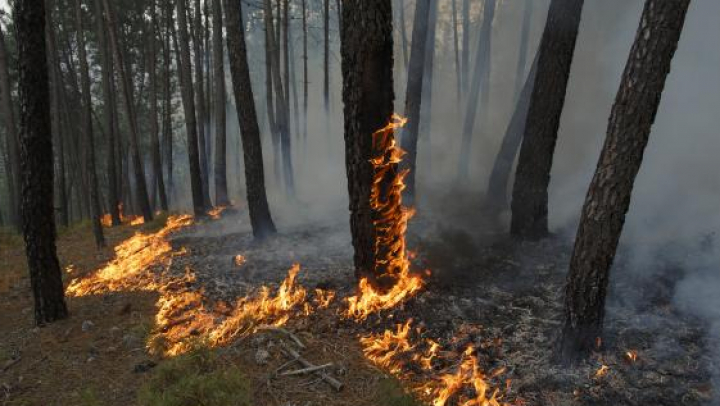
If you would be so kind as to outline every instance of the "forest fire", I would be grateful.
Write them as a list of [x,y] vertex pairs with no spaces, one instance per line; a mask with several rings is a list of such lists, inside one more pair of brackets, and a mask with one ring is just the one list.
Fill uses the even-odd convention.
[[373,221],[377,235],[374,248],[375,272],[391,279],[393,283],[389,290],[383,291],[372,285],[366,277],[360,280],[357,295],[347,299],[348,303],[347,317],[364,320],[371,314],[381,310],[391,309],[415,294],[422,288],[423,282],[420,276],[410,274],[410,262],[406,248],[405,235],[408,222],[415,210],[402,206],[402,193],[405,188],[404,179],[409,170],[396,170],[405,153],[397,144],[393,132],[408,123],[406,118],[394,114],[387,125],[372,135],[374,156],[371,160],[374,170],[374,175],[370,198],[370,205],[375,217]]

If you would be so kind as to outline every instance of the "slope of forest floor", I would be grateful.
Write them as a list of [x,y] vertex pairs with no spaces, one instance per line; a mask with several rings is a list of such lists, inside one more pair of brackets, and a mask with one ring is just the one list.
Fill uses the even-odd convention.
[[[411,225],[410,246],[417,252],[416,267],[432,270],[425,290],[406,304],[356,323],[337,316],[344,306],[343,299],[355,291],[348,225],[330,220],[286,227],[278,236],[260,243],[254,241],[241,212],[229,212],[222,220],[202,222],[174,234],[170,240],[174,251],[185,252],[155,271],[180,277],[191,269],[195,276],[186,288],[202,293],[213,309],[228,305],[264,285],[277,286],[295,262],[301,265],[298,281],[310,291],[316,288],[334,291],[337,297],[330,307],[302,317],[292,317],[284,327],[305,344],[302,356],[317,365],[332,363],[327,372],[345,385],[339,393],[316,375],[281,375],[288,362],[276,334],[264,333],[244,338],[216,351],[225,365],[237,367],[247,378],[252,405],[357,405],[394,406],[415,404],[386,376],[387,370],[373,364],[364,357],[361,337],[377,337],[411,320],[425,338],[438,342],[448,359],[433,360],[432,370],[452,372],[456,358],[471,344],[477,351],[479,364],[486,372],[500,371],[486,380],[501,391],[504,400],[516,405],[703,405],[711,399],[713,390],[706,327],[675,309],[672,302],[672,280],[661,278],[651,281],[616,277],[612,286],[604,347],[585,363],[571,369],[552,364],[553,343],[562,321],[562,291],[571,247],[559,237],[538,243],[517,243],[500,237],[489,223],[464,218],[454,223],[423,215]],[[147,353],[146,344],[156,319],[158,295],[152,292],[122,292],[68,298],[71,318],[40,329],[32,327],[32,302],[24,279],[22,285],[0,293],[0,405],[138,405],[138,389],[170,361]],[[110,247],[96,252],[88,226],[61,234],[58,248],[67,279],[89,274],[113,258],[113,247],[139,229],[125,226],[106,230]],[[404,366],[393,372],[410,391],[438,377],[424,372],[398,354],[393,359]],[[24,257],[20,245],[5,245],[0,250],[4,272],[24,273]],[[623,274],[621,259],[615,274]],[[643,300],[626,301],[629,296]]]

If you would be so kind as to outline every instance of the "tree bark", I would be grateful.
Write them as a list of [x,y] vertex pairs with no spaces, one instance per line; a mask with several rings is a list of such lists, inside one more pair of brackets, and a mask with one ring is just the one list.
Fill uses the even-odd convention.
[[171,48],[170,44],[173,30],[173,8],[170,0],[164,0],[165,28],[163,52],[164,73],[163,82],[163,140],[166,171],[167,176],[166,189],[166,196],[168,200],[169,207],[173,191],[173,146],[172,99],[173,95],[171,79],[172,72],[171,65]]
[[120,48],[117,29],[114,12],[110,4],[109,0],[103,0],[108,24],[108,30],[118,72],[123,89],[123,93],[125,100],[125,105],[130,132],[129,137],[133,163],[134,176],[138,197],[138,202],[144,219],[146,223],[152,221],[153,215],[149,200],[143,165],[140,154],[138,138],[138,126],[134,102],[130,72],[126,71],[123,54]]
[[522,141],[528,112],[530,103],[530,98],[534,87],[537,69],[537,54],[516,104],[516,106],[505,133],[498,153],[495,160],[489,181],[486,199],[488,205],[491,209],[499,212],[507,209],[507,189],[513,166],[517,153]]
[[242,21],[241,3],[233,0],[224,0],[224,6],[226,14],[226,32],[227,46],[230,58],[230,65],[236,108],[241,132],[243,152],[245,167],[246,189],[249,212],[252,227],[255,238],[263,238],[276,233],[267,200],[264,179],[264,173],[262,153],[262,144],[260,140],[259,128],[252,88]]
[[435,0],[417,0],[414,17],[411,48],[405,104],[405,115],[408,120],[407,124],[402,133],[402,147],[407,153],[402,166],[410,170],[406,178],[406,189],[404,194],[407,204],[412,205],[415,197],[415,172],[416,168],[418,135],[421,117],[420,117],[424,78],[423,72],[425,68],[428,34],[428,26],[431,4]]
[[[274,44],[274,25],[273,20],[272,7],[268,7],[264,4],[265,42],[265,69],[267,113],[273,149],[274,177],[279,181],[281,172],[280,142],[279,125],[275,116],[276,108],[273,93],[274,89],[273,80],[273,62],[275,52],[271,45]],[[263,0],[264,3],[269,0]]]
[[159,136],[158,113],[157,86],[157,71],[156,67],[157,51],[157,41],[156,37],[157,21],[155,0],[150,0],[150,12],[149,39],[148,37],[150,51],[148,67],[149,79],[150,127],[150,132],[152,156],[153,170],[156,182],[153,186],[157,188],[161,210],[168,211],[168,205],[162,167],[161,149]]
[[6,144],[8,152],[9,164],[11,171],[7,174],[8,178],[8,187],[10,208],[9,212],[10,222],[20,229],[19,205],[21,193],[19,151],[19,141],[12,99],[12,92],[8,68],[8,56],[5,41],[5,36],[0,26],[0,107],[6,131]]
[[185,119],[187,139],[187,144],[193,201],[193,208],[196,216],[203,216],[205,213],[205,201],[203,195],[203,191],[198,144],[198,127],[195,112],[195,96],[192,82],[191,63],[189,45],[189,39],[185,0],[177,0],[177,15],[179,35],[179,56],[178,61],[179,65],[181,90]]
[[82,112],[82,118],[84,129],[85,152],[84,168],[88,178],[88,185],[90,205],[90,210],[93,233],[97,247],[101,248],[105,246],[105,241],[102,226],[100,222],[101,214],[99,192],[99,187],[96,170],[95,157],[95,149],[92,116],[92,99],[88,64],[85,45],[81,0],[75,0],[75,17],[79,63],[81,76]]
[[377,0],[373,1],[350,1],[343,5],[343,29],[341,36],[345,140],[351,231],[354,250],[355,273],[358,278],[368,277],[372,284],[377,278],[374,257],[374,246],[377,234],[373,222],[373,214],[370,204],[370,195],[374,174],[370,159],[373,155],[372,134],[386,125],[392,115],[394,98],[393,75],[392,0]]
[[227,183],[226,146],[227,141],[226,132],[226,91],[224,65],[223,40],[222,32],[223,26],[222,9],[221,0],[212,0],[213,32],[213,61],[215,85],[214,91],[215,101],[215,167],[214,171],[215,181],[216,204],[219,206],[226,206],[230,204],[228,196]]
[[15,0],[14,5],[14,20],[17,34],[19,79],[18,84],[20,111],[20,151],[22,191],[22,202],[21,206],[26,254],[35,304],[35,322],[40,325],[66,318],[68,314],[65,302],[61,271],[55,246],[56,236],[53,202],[53,155],[50,110],[50,101],[45,31],[45,6],[43,1],[27,0]]
[[539,49],[537,72],[529,108],[516,174],[511,206],[512,213],[511,226],[511,234],[517,238],[534,240],[546,237],[548,233],[548,188],[553,157],[576,41],[578,34],[584,0],[552,0],[548,13],[548,18]]
[[658,109],[665,84],[683,27],[690,0],[667,1],[663,0],[647,0],[610,117],[606,139],[595,174],[590,184],[586,198],[571,260],[565,299],[565,322],[559,350],[560,360],[573,361],[590,352],[602,331],[609,274],[630,203],[632,190]]
[[[496,2],[495,0],[485,0],[482,25],[478,42],[478,50],[476,56],[475,70],[467,104],[467,108],[463,125],[463,131],[458,173],[460,181],[466,181],[469,175],[470,157],[470,151],[475,125],[476,117],[479,109],[486,111],[489,91],[490,56],[491,48],[492,22],[494,18]],[[478,102],[480,99],[480,106],[478,109]]]

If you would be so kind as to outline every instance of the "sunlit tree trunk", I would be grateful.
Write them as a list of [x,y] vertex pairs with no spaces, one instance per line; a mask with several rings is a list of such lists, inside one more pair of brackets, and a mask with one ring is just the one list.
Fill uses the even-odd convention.
[[227,184],[226,143],[227,143],[226,130],[226,94],[222,34],[223,24],[221,0],[212,0],[213,32],[213,62],[215,86],[214,88],[215,104],[215,167],[214,172],[215,182],[216,204],[219,206],[224,206],[229,204]]
[[526,122],[514,184],[511,206],[512,213],[511,226],[511,234],[515,237],[523,239],[540,239],[548,235],[548,188],[553,157],[576,42],[578,34],[584,0],[551,0],[548,17],[539,50],[537,71]]
[[241,3],[233,0],[223,0],[226,16],[226,35],[235,102],[241,132],[245,171],[247,200],[253,233],[256,238],[263,238],[276,232],[267,201],[264,179],[264,173],[261,142],[255,104],[253,97],[242,19]]
[[88,64],[86,52],[81,4],[81,0],[75,0],[75,19],[77,39],[78,53],[81,77],[82,111],[82,118],[84,130],[84,140],[86,153],[84,158],[84,170],[88,178],[88,185],[90,205],[90,210],[93,233],[97,247],[105,247],[105,241],[102,226],[100,222],[101,212],[99,194],[99,187],[96,170],[95,155],[95,148],[92,113],[92,99]]
[[118,36],[118,30],[115,21],[114,12],[110,4],[109,0],[103,0],[108,24],[108,30],[117,68],[119,74],[125,100],[125,105],[130,132],[129,137],[133,163],[134,176],[140,209],[146,223],[153,219],[153,213],[150,205],[144,171],[138,144],[138,127],[134,101],[132,94],[132,85],[130,72],[126,71],[123,55],[121,51]]
[[421,119],[420,115],[423,90],[424,76],[428,36],[428,23],[431,5],[436,0],[418,0],[416,4],[412,36],[412,41],[407,81],[405,105],[405,114],[408,122],[402,133],[402,147],[407,153],[402,165],[410,170],[406,178],[406,186],[405,195],[406,201],[409,205],[413,204],[415,193],[415,180],[418,134]]
[[375,171],[370,161],[373,151],[372,134],[386,125],[393,112],[394,93],[393,82],[393,53],[392,0],[377,0],[373,1],[350,1],[345,3],[343,9],[343,29],[341,36],[344,114],[344,130],[349,198],[350,218],[356,277],[369,277],[373,284],[379,275],[374,275],[374,248],[377,232],[373,223],[373,214],[370,203],[370,195]]
[[186,128],[187,140],[187,145],[193,202],[194,213],[199,216],[204,215],[205,209],[205,202],[203,196],[203,191],[198,144],[198,127],[195,112],[195,98],[192,79],[188,29],[185,0],[177,0],[177,17],[179,36],[178,40],[179,44],[179,51],[178,65],[180,73],[180,83]]
[[565,302],[565,322],[559,348],[561,360],[572,361],[590,352],[595,346],[596,338],[601,336],[605,309],[605,302],[610,272],[631,199],[632,190],[658,109],[665,84],[683,27],[690,0],[647,0],[610,117],[605,144],[587,194],[571,260]]
[[66,318],[68,314],[65,302],[61,271],[56,251],[56,231],[53,202],[53,155],[50,110],[50,99],[45,30],[45,6],[43,1],[25,0],[15,0],[14,5],[14,21],[17,35],[19,76],[18,85],[20,112],[20,152],[22,192],[21,208],[23,228],[30,279],[35,303],[35,322],[40,325]]

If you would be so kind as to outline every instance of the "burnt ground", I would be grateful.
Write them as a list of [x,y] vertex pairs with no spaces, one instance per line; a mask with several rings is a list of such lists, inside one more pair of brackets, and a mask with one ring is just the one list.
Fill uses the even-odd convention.
[[[384,331],[410,319],[423,328],[422,337],[437,340],[449,359],[435,361],[434,369],[451,371],[459,353],[473,343],[483,368],[489,372],[504,367],[508,370],[489,382],[505,391],[503,399],[517,405],[703,405],[713,402],[711,342],[705,325],[678,310],[671,299],[683,265],[659,258],[653,278],[635,276],[621,252],[613,274],[603,347],[587,361],[572,368],[557,366],[552,361],[554,342],[561,325],[563,285],[571,248],[567,240],[559,237],[536,243],[518,243],[504,237],[496,224],[487,223],[480,212],[473,219],[423,216],[412,221],[408,245],[417,252],[416,267],[433,272],[424,291],[404,305],[357,323],[338,317],[343,301],[337,299],[331,309],[291,320],[287,327],[309,346],[303,355],[317,364],[333,362],[331,373],[346,385],[340,395],[313,376],[278,378],[274,372],[288,360],[277,350],[278,339],[264,335],[242,340],[223,351],[251,377],[256,405],[384,405],[376,396],[383,372],[365,360],[357,337]],[[88,391],[114,395],[98,404],[121,405],[135,404],[135,392],[161,359],[144,353],[140,330],[152,324],[154,295],[133,293],[70,299],[71,319],[41,330],[32,328],[29,295],[16,291],[2,295],[0,363],[21,353],[21,360],[0,373],[0,405],[82,405]],[[181,276],[190,268],[198,278],[189,288],[201,290],[214,301],[231,303],[263,286],[282,282],[293,263],[301,264],[300,283],[307,288],[335,289],[340,299],[354,292],[350,238],[346,222],[328,219],[283,227],[278,236],[259,243],[252,239],[244,212],[226,212],[221,221],[200,223],[172,236],[172,247],[189,251],[156,271]],[[87,259],[87,248],[68,247],[75,253],[62,259],[64,264],[73,263],[80,274],[91,271],[112,256],[109,250]],[[397,374],[411,388],[433,378],[409,365]],[[235,255],[244,255],[245,264],[235,265]],[[128,234],[119,232],[110,239],[118,242]],[[625,352],[636,351],[638,359],[632,362]],[[603,376],[595,375],[603,364],[609,368]],[[86,330],[81,325],[90,319],[94,325]],[[258,354],[267,354],[268,359],[258,363]]]

